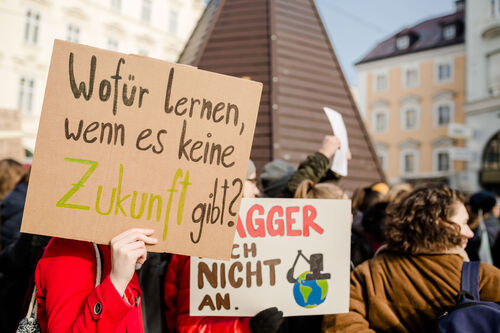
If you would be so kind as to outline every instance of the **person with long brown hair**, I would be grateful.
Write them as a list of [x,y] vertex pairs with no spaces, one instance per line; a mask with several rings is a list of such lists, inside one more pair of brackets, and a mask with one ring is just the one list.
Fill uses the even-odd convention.
[[18,182],[24,174],[24,169],[22,165],[18,162],[12,159],[4,159],[0,161],[0,202],[12,191]]
[[[429,185],[418,188],[388,209],[389,218],[386,227],[387,247],[373,258],[361,264],[351,273],[350,306],[349,313],[325,316],[323,327],[326,332],[369,332],[380,331],[403,332],[421,332],[432,331],[439,316],[453,307],[460,288],[462,262],[468,259],[464,249],[468,240],[473,235],[467,223],[468,215],[461,194],[444,185]],[[495,302],[500,302],[500,270],[490,265],[481,262],[479,284],[480,300]]]

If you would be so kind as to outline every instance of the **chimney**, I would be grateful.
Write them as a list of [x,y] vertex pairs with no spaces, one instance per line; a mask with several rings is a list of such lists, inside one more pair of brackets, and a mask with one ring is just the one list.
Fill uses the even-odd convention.
[[457,13],[458,11],[462,11],[465,10],[465,0],[455,0],[456,9]]

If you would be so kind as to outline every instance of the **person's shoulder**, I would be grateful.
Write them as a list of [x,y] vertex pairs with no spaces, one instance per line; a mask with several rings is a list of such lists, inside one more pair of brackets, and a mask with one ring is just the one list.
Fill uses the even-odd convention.
[[484,223],[489,226],[498,226],[499,220],[497,217],[491,214],[484,218]]
[[63,285],[69,284],[80,285],[92,285],[94,280],[94,274],[96,262],[92,243],[88,242],[58,238],[52,238],[46,248],[44,254],[38,263],[37,270],[37,277],[40,282],[41,287],[51,289],[58,289]]
[[355,275],[359,275],[370,274],[370,271],[377,268],[384,260],[382,257],[386,255],[382,253],[382,254],[376,256],[364,261],[358,265],[357,265],[353,271],[354,274],[355,272]]
[[24,206],[25,198],[26,198],[27,188],[26,184],[22,183],[18,183],[12,190],[4,199],[2,202],[2,206],[8,205],[12,205],[19,206],[19,205]]
[[483,262],[482,261],[480,265],[479,284],[480,294],[481,300],[485,301],[500,302],[500,290],[498,287],[500,284],[500,269],[492,265]]
[[481,276],[488,277],[495,277],[500,279],[500,269],[490,264],[483,262],[480,263],[480,268]]
[[367,260],[357,267],[369,274],[374,274],[377,272],[384,273],[403,265],[403,267],[408,260],[413,260],[411,255],[406,254],[397,252],[386,247],[382,247],[371,259]]
[[94,260],[94,252],[93,248],[92,243],[88,242],[68,239],[60,238],[55,237],[51,239],[46,248],[42,259],[56,259],[65,261],[68,260],[72,260],[72,258],[80,258],[84,260]]

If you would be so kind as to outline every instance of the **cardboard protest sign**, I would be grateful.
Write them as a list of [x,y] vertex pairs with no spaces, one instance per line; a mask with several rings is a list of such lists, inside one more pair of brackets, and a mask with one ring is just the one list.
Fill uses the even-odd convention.
[[341,143],[340,149],[336,150],[332,163],[331,170],[342,176],[347,176],[348,170],[347,166],[348,164],[347,154],[348,156],[349,146],[347,132],[343,119],[341,114],[327,107],[323,107],[324,111],[328,118],[332,128],[334,135],[338,137]]
[[143,57],[123,54],[56,40],[54,46],[38,133],[22,228],[24,232],[106,243],[117,234],[132,227],[154,228],[159,244],[149,248],[150,251],[162,251],[215,258],[229,258],[257,115],[262,87],[259,83],[208,72],[191,67]]
[[262,310],[274,306],[283,311],[285,316],[326,314],[347,312],[349,300],[350,248],[350,223],[351,217],[349,200],[314,199],[243,199],[230,262],[192,257],[190,269],[190,314],[194,316],[253,316]]
[[22,143],[22,119],[20,110],[10,109],[0,109],[0,159],[10,158],[22,163],[25,158],[25,152]]

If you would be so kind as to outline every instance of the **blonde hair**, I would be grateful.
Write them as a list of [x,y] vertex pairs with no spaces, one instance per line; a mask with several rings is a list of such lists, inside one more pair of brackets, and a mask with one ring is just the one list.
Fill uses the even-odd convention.
[[24,170],[21,164],[11,159],[4,159],[0,161],[0,201],[2,201],[14,188],[24,174]]
[[301,182],[298,187],[295,193],[294,197],[297,198],[322,199],[340,199],[344,198],[344,192],[342,188],[330,182],[325,182],[317,184],[308,179]]
[[413,190],[413,186],[410,184],[406,182],[402,182],[391,187],[388,193],[385,194],[384,198],[382,198],[381,202],[394,203],[399,203],[406,195],[410,194]]

